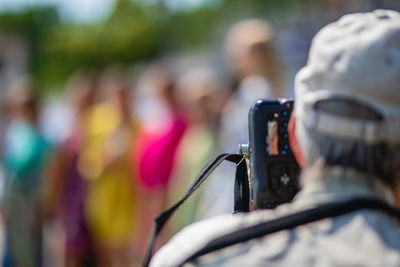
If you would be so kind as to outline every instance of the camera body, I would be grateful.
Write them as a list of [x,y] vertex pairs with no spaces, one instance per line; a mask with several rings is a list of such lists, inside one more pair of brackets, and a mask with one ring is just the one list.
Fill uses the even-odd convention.
[[294,100],[278,99],[273,99],[269,100],[257,100],[250,109],[249,116],[249,143],[248,150],[250,165],[250,186],[251,190],[250,195],[251,203],[255,209],[270,209],[274,208],[280,204],[291,201],[299,189],[298,177],[300,169],[291,150],[289,142],[289,137],[287,129],[294,104]]

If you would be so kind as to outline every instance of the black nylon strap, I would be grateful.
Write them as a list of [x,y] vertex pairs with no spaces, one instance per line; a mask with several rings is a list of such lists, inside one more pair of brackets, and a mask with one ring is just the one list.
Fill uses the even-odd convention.
[[234,192],[234,212],[249,212],[250,195],[249,182],[248,177],[248,173],[246,161],[244,156],[239,154],[230,154],[230,156],[226,159],[232,162],[236,163],[235,183]]
[[153,222],[152,229],[144,263],[144,266],[148,266],[152,257],[155,239],[162,229],[168,220],[184,201],[189,197],[224,160],[230,161],[236,164],[235,187],[234,198],[234,211],[249,212],[249,188],[247,170],[247,165],[243,155],[237,154],[230,154],[224,153],[211,160],[204,166],[182,198],[169,208],[158,215]]
[[283,230],[291,229],[301,225],[313,222],[327,218],[334,217],[362,209],[368,209],[382,211],[390,215],[400,219],[400,211],[390,206],[386,203],[377,199],[370,199],[361,198],[343,202],[325,204],[318,207],[286,216],[249,227],[225,235],[217,238],[211,241],[203,248],[189,257],[182,264],[192,261],[197,258],[211,252],[225,248],[229,246],[244,242]]

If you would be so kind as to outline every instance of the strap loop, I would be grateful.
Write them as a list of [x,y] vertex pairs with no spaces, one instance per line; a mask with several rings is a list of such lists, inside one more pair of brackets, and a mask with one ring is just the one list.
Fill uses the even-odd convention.
[[242,154],[242,159],[236,164],[235,165],[237,168],[245,158],[247,156],[243,155]]

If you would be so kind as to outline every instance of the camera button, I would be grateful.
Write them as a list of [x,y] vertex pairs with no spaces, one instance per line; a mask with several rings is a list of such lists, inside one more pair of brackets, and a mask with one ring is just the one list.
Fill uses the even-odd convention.
[[283,147],[286,151],[287,150],[289,149],[289,145],[288,144],[284,144]]
[[286,174],[282,175],[280,179],[281,181],[284,185],[288,185],[288,184],[290,181],[290,177],[285,173]]
[[291,185],[288,187],[288,191],[291,195],[292,194],[296,193],[297,189],[295,186]]
[[276,176],[272,176],[271,179],[271,188],[275,190],[279,188],[280,186],[280,181],[279,177]]
[[288,167],[281,167],[280,169],[280,173],[281,175],[285,175],[286,173],[286,176],[289,172],[288,171]]

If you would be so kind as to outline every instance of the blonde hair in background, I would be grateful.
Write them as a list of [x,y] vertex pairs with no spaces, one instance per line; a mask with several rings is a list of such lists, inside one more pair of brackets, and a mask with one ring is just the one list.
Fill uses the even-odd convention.
[[[240,76],[244,76],[257,74],[265,77],[270,83],[274,93],[274,97],[281,97],[284,95],[282,77],[282,68],[277,55],[274,44],[273,31],[270,25],[266,21],[259,19],[249,19],[233,25],[229,30],[225,39],[225,51],[233,66],[235,72]],[[245,63],[251,60],[251,63],[247,64]]]

